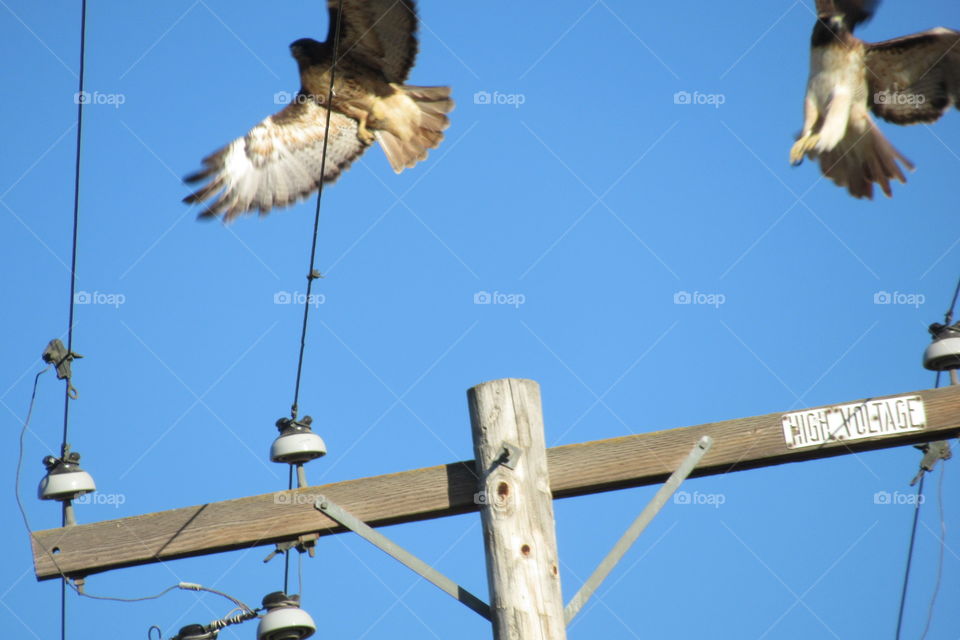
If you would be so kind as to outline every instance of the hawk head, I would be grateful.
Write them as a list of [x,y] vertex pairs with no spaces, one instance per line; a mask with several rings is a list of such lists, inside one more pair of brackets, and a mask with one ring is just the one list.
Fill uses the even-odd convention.
[[308,38],[302,38],[291,43],[290,49],[292,57],[302,66],[306,66],[323,62],[329,59],[330,55],[330,49],[327,43],[318,41]]
[[825,13],[818,15],[814,28],[812,42],[813,46],[822,46],[834,41],[842,39],[843,35],[851,31],[847,24],[844,14],[840,13]]
[[828,46],[832,44],[848,44],[856,25],[862,21],[843,13],[830,13],[819,15],[812,34],[811,43],[813,47]]
[[880,0],[817,0],[818,19],[814,28],[813,41],[813,46],[824,46],[831,41],[842,42],[860,24],[869,20],[875,11]]

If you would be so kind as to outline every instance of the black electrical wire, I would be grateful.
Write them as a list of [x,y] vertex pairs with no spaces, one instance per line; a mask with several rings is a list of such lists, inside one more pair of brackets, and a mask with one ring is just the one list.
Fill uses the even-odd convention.
[[960,294],[960,277],[958,280],[952,299],[951,304],[945,316],[945,324],[949,326],[952,322],[953,318],[953,314],[957,303],[958,297]]
[[[77,127],[74,184],[74,196],[72,242],[71,272],[69,296],[69,308],[67,346],[68,355],[73,352],[73,336],[78,236],[79,208],[79,192],[81,161],[83,110],[85,100],[84,85],[87,1],[81,0],[80,51],[77,101]],[[67,453],[68,441],[70,394],[71,382],[68,378],[65,382],[63,433],[61,448],[61,456],[65,457]],[[67,640],[66,617],[67,578],[61,581],[61,640]],[[66,508],[63,509],[62,524],[66,527]]]
[[36,374],[34,381],[28,409],[19,437],[19,450],[16,468],[15,487],[15,499],[27,531],[31,531],[27,515],[20,496],[20,485],[24,448],[24,438],[29,426],[34,406],[40,376],[47,371],[50,367],[48,366]]
[[[945,325],[950,326],[953,322],[953,317],[958,298],[960,295],[960,277],[958,277],[957,284],[949,307],[945,314]],[[939,388],[941,371],[936,371],[935,388]]]
[[[299,397],[305,349],[313,282],[318,277],[316,271],[316,254],[323,189],[331,115],[332,111],[328,107],[326,115],[318,191],[316,203],[306,292],[296,375],[294,396],[290,414],[295,421],[298,416],[299,406]],[[327,97],[326,105],[332,106],[337,61],[340,39],[343,0],[339,0],[334,35],[333,53],[330,72],[330,84]],[[289,581],[289,561],[290,549],[284,552],[284,593],[288,593]],[[288,490],[293,489],[293,467],[291,464],[288,479]]]
[[[927,617],[921,640],[927,637],[932,620],[935,603],[941,586],[942,573],[944,556],[946,527],[943,510],[943,478],[945,471],[945,459],[940,462],[940,475],[938,481],[938,509],[941,530],[937,574],[933,591],[929,605]],[[953,322],[953,317],[960,292],[960,277],[954,291],[950,305],[945,315],[945,325],[950,326]],[[939,387],[941,371],[937,371],[935,387]]]
[[945,461],[941,461],[937,492],[938,509],[940,524],[940,540],[937,572],[932,595],[929,603],[926,622],[920,640],[924,640],[928,634],[932,621],[934,608],[941,585],[945,547],[946,527],[943,508],[943,480],[946,466]]
[[[900,639],[911,565],[914,549],[915,538],[920,508],[923,496],[923,488],[926,472],[922,471],[919,479],[912,525],[900,602],[895,638]],[[941,536],[940,562],[933,595],[928,608],[928,615],[922,638],[926,636],[932,619],[933,609],[940,585],[942,570],[943,549],[944,541]],[[951,301],[945,316],[945,325],[950,326],[953,321],[953,317],[960,292],[960,279],[959,277]],[[941,472],[938,499],[940,506],[941,528],[944,529],[942,502],[942,482],[944,461],[941,461]],[[941,371],[937,371],[935,379],[935,388],[939,388]]]
[[[77,260],[79,209],[79,196],[81,161],[83,110],[85,100],[84,85],[87,1],[81,0],[81,11],[80,56],[77,101],[77,129],[75,163],[72,244],[72,254],[71,261],[67,342],[67,354],[73,353],[73,338]],[[62,455],[66,455],[66,448],[68,441],[69,411],[70,401],[70,380],[67,378],[65,392],[62,449]]]
[[[313,282],[316,278],[315,262],[319,223],[325,171],[331,114],[331,109],[327,109],[322,152],[320,178],[317,196],[307,286],[296,377],[294,397],[291,412],[293,419],[296,420],[298,413],[298,406],[302,369],[304,357],[309,312]],[[334,85],[340,37],[343,0],[339,0],[330,74],[330,85],[326,105],[331,106],[334,93]]]
[[920,476],[915,503],[915,508],[908,550],[907,559],[902,589],[895,638],[896,640],[900,640],[903,619],[907,592],[914,548],[915,538],[923,492],[925,473]]

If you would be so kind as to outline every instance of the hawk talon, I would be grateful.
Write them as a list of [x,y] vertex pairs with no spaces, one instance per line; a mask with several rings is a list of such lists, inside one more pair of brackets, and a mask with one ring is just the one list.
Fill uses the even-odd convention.
[[814,148],[819,140],[819,133],[812,133],[797,140],[790,150],[790,160],[792,165],[797,166],[801,164],[806,154]]
[[361,122],[357,133],[358,137],[364,144],[368,145],[372,145],[375,140],[375,134],[368,129],[367,128],[364,123]]
[[802,162],[804,158],[804,153],[802,149],[803,137],[795,142],[790,151],[790,162],[792,166],[799,166]]

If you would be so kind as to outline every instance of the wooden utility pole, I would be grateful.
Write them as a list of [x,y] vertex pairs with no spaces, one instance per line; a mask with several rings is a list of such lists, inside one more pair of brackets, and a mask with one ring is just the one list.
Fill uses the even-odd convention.
[[480,491],[476,494],[482,520],[494,640],[565,640],[566,636],[554,518],[548,471],[539,385],[532,380],[502,379],[481,384],[469,390],[468,398],[476,464]]

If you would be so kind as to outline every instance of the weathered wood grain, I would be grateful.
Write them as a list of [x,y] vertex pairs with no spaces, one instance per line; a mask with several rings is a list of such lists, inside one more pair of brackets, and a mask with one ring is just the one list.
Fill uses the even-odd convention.
[[[325,535],[344,531],[314,509],[312,497],[322,493],[373,526],[423,520],[476,510],[474,495],[479,489],[472,460],[416,470],[182,508],[121,519],[34,532],[33,547],[36,576],[41,580],[67,575],[80,576],[118,568],[274,543],[312,532]],[[836,442],[809,449],[789,450],[784,443],[779,413],[552,448],[548,450],[550,485],[554,499],[663,482],[702,435],[711,435],[715,445],[691,476],[703,476],[949,438],[960,434],[960,386],[939,389],[911,392],[924,399],[927,418],[926,430],[847,442]],[[49,552],[56,548],[56,564]]]
[[[550,490],[539,385],[532,380],[502,379],[481,384],[469,390],[468,397],[477,473],[481,478],[480,506],[490,598],[490,609],[494,640],[522,640],[528,638],[547,640],[566,640],[566,626],[560,580],[552,496]],[[505,463],[501,463],[505,443],[515,447],[517,453]]]

